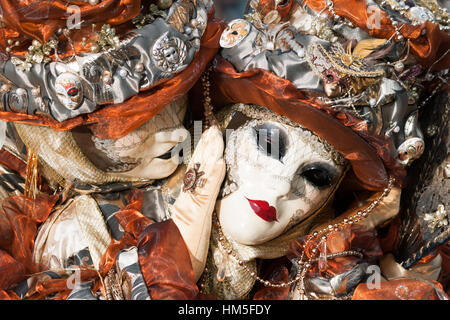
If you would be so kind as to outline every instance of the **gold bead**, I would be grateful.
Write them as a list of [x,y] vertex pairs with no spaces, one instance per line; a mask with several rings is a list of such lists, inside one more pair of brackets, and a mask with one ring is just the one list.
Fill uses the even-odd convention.
[[172,5],[172,0],[158,0],[157,3],[158,8],[162,10],[169,9]]

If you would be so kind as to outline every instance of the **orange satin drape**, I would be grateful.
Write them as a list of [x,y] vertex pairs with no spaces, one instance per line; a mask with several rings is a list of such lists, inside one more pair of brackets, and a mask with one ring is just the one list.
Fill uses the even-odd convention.
[[[35,39],[44,43],[49,41],[59,29],[68,28],[68,23],[74,23],[74,14],[79,13],[82,24],[81,28],[74,28],[71,32],[70,36],[74,44],[77,54],[88,51],[91,48],[80,45],[83,37],[90,38],[92,31],[92,24],[97,24],[95,31],[99,30],[103,24],[109,24],[115,27],[118,34],[122,34],[132,28],[131,19],[139,15],[141,8],[141,0],[104,0],[93,6],[83,1],[72,2],[61,0],[0,0],[0,5],[3,12],[3,19],[5,26],[0,42],[4,52],[5,46],[5,40],[19,41],[21,44],[13,49],[13,53],[18,56],[23,56],[26,52],[30,43],[30,39]],[[61,54],[62,57],[72,54],[71,47],[67,45],[68,50],[64,50],[65,54]],[[75,4],[79,9],[79,12],[72,9]]]

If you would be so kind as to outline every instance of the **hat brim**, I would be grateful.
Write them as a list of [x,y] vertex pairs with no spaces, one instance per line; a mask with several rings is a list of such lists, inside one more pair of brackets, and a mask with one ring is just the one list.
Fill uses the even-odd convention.
[[161,111],[166,105],[188,93],[201,76],[207,65],[218,51],[219,47],[219,39],[224,27],[222,22],[214,19],[209,21],[206,29],[201,41],[201,49],[187,68],[169,80],[157,84],[145,91],[141,92],[124,102],[118,104],[106,106],[92,113],[78,116],[74,118],[61,122],[39,115],[32,115],[17,113],[0,111],[0,120],[18,122],[32,125],[47,126],[60,131],[70,130],[76,127],[86,125],[92,130],[93,134],[102,139],[117,139],[122,137],[139,127]]
[[214,106],[220,107],[230,103],[254,104],[266,107],[310,130],[333,146],[343,157],[350,161],[356,176],[364,187],[369,190],[383,190],[388,184],[389,176],[393,176],[400,182],[405,175],[405,171],[395,159],[391,150],[393,149],[388,140],[381,137],[370,136],[360,121],[349,115],[328,110],[314,98],[307,97],[303,92],[299,90],[290,82],[262,69],[253,69],[239,74],[230,63],[221,57],[215,57],[215,72],[212,76],[213,84],[211,89]]

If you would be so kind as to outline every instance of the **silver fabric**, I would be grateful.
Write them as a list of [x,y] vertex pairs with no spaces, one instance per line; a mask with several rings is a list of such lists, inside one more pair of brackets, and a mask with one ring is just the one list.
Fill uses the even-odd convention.
[[[273,73],[292,82],[297,88],[310,91],[323,92],[323,88],[322,79],[317,76],[310,68],[305,56],[301,57],[293,49],[285,50],[280,48],[275,50],[264,49],[257,45],[257,38],[269,38],[270,36],[259,30],[252,25],[249,33],[246,38],[235,46],[230,48],[223,48],[221,52],[222,56],[233,64],[237,71],[241,72],[256,68],[264,69]],[[305,49],[313,42],[317,42],[328,48],[328,42],[322,40],[317,37],[299,33],[295,33],[295,41],[300,47]],[[286,37],[290,28],[285,28],[274,35],[274,42],[276,43]]]
[[417,113],[417,107],[415,104],[409,105],[407,91],[396,81],[390,79],[384,78],[381,83],[377,105],[382,105],[382,119],[383,117],[381,133],[385,135],[391,136],[396,147],[400,146],[407,138],[415,137],[423,139],[423,135],[418,124]]
[[351,269],[338,275],[328,279],[320,277],[310,278],[306,278],[305,285],[307,292],[311,295],[313,299],[332,299],[346,296],[352,293],[357,286],[359,284],[364,281],[367,276],[366,272],[368,265],[367,263],[363,263],[357,265]]
[[[136,29],[121,40],[120,48],[112,49],[98,53],[84,53],[74,57],[71,62],[53,62],[42,64],[34,64],[30,71],[21,71],[9,60],[0,66],[0,74],[7,78],[8,82],[3,78],[1,82],[10,84],[13,89],[9,92],[0,94],[0,110],[30,114],[43,113],[59,121],[63,121],[84,114],[91,113],[102,105],[121,103],[145,89],[164,80],[169,79],[189,65],[200,48],[200,40],[206,27],[207,14],[210,4],[206,1],[192,1],[189,18],[184,23],[184,30],[180,31],[180,23],[174,22],[172,18],[177,15],[177,8],[182,5],[177,2],[172,5],[166,20],[158,18],[152,23],[140,29]],[[60,98],[55,91],[56,81],[59,75],[68,73],[75,75],[81,81],[83,97],[79,105],[70,108],[62,103]],[[169,48],[172,52],[171,61],[179,59],[177,68],[170,70],[161,66],[161,55],[155,57],[155,47],[165,39],[173,40],[171,45],[177,45],[177,48]],[[40,97],[32,96],[32,90],[40,87]],[[199,23],[194,27],[187,27],[193,18]],[[105,81],[104,75],[110,75],[110,81]],[[177,50],[179,54],[172,54]]]

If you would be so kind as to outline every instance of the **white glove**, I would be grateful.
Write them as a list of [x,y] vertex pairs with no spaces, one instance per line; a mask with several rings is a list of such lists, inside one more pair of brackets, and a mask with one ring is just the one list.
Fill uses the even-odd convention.
[[193,187],[193,192],[190,190],[182,191],[174,204],[172,208],[172,219],[177,226],[188,248],[195,276],[195,281],[198,281],[205,268],[209,245],[212,221],[212,215],[218,194],[225,175],[226,169],[225,162],[223,158],[224,145],[222,133],[216,125],[206,130],[203,134],[194,152],[187,170],[193,169],[197,163],[200,165],[197,171],[203,173],[197,180],[204,179],[204,183]]

